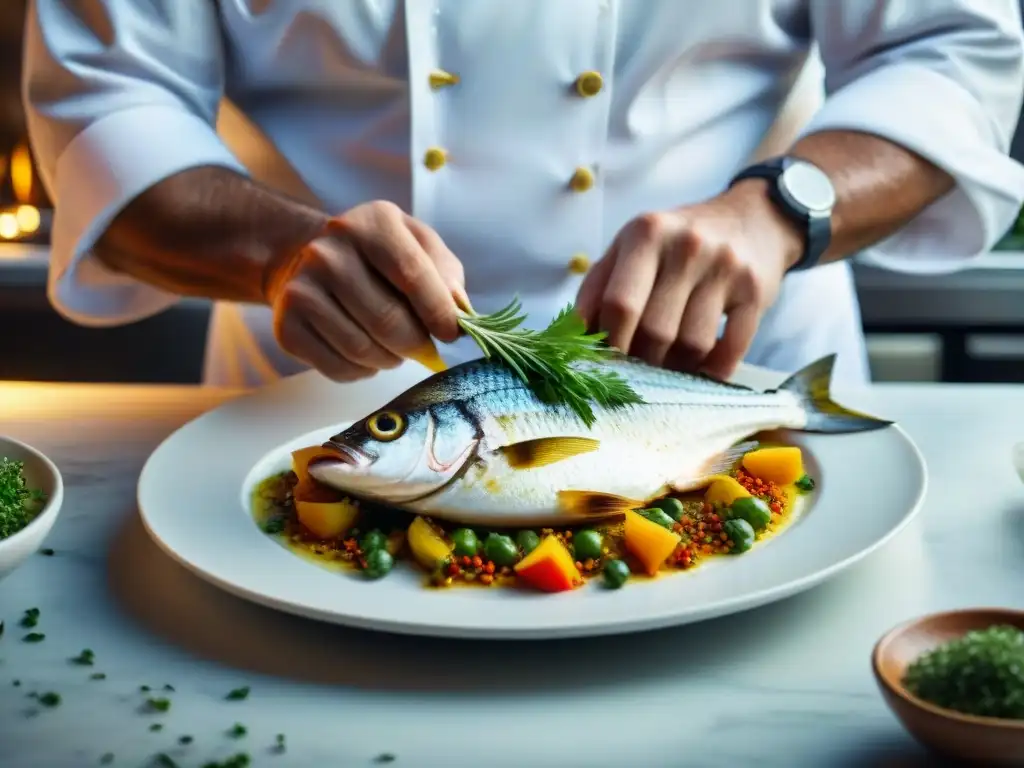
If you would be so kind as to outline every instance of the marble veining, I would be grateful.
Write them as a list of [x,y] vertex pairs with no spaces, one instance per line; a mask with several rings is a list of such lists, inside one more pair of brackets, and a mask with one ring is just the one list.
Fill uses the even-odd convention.
[[[371,766],[381,754],[392,754],[396,766],[608,766],[924,766],[930,764],[885,708],[870,676],[869,655],[874,641],[891,625],[929,611],[982,604],[1024,607],[1024,491],[1009,455],[1024,435],[1014,414],[1024,412],[1024,387],[876,386],[859,404],[898,419],[921,446],[930,470],[930,489],[923,513],[889,545],[840,577],[803,595],[755,611],[689,627],[616,638],[532,644],[478,643],[383,636],[305,621],[244,602],[219,591],[180,568],[149,539],[135,510],[135,485],[147,454],[174,429],[232,394],[197,388],[0,384],[2,431],[42,449],[59,464],[68,486],[65,507],[47,543],[55,555],[38,555],[0,584],[0,616],[7,628],[0,640],[0,766],[7,768],[85,768],[113,751],[116,765],[145,766],[161,751],[185,767],[247,751],[256,766]],[[38,606],[42,643],[22,643],[21,613]],[[142,684],[173,701],[167,714],[147,714]],[[59,692],[61,706],[40,709],[27,693]],[[85,647],[96,652],[93,668],[68,662]],[[242,685],[252,686],[247,701],[225,701],[225,694]],[[236,722],[248,728],[244,739],[225,735]],[[286,752],[273,750],[278,732],[286,736]],[[194,737],[190,746],[177,745],[182,734]]]

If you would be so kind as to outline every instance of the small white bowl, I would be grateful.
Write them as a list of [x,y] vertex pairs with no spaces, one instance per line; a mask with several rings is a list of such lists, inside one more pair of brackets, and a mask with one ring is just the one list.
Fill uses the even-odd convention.
[[63,500],[63,483],[61,475],[55,464],[39,451],[15,439],[0,435],[0,461],[4,458],[23,462],[28,487],[42,490],[47,498],[45,506],[25,528],[9,537],[0,540],[0,579],[8,575],[39,549],[55,523]]

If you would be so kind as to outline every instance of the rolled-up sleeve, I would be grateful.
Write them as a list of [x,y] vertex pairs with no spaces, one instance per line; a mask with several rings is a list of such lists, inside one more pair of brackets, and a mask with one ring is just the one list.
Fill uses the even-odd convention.
[[71,3],[61,0],[31,0],[26,30],[23,87],[30,138],[41,176],[55,205],[49,277],[49,298],[59,312],[76,323],[98,326],[130,322],[160,312],[179,298],[106,268],[89,252],[111,221],[133,198],[160,181],[188,168],[213,165],[246,171],[219,138],[215,128],[218,105],[223,92],[223,51],[215,4],[206,0],[87,0]]
[[1024,168],[1007,156],[1024,97],[1024,33],[1018,0],[866,0],[848,3],[835,0],[810,0],[811,26],[825,68],[826,102],[803,133],[840,129],[863,131],[885,138],[922,156],[951,175],[957,186],[893,235],[864,254],[882,267],[907,272],[939,272],[956,270],[991,248],[1011,226],[1024,200]]

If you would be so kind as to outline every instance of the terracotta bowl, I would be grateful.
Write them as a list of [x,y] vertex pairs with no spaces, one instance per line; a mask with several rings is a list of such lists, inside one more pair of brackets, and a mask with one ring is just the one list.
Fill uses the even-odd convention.
[[1024,721],[970,716],[936,706],[917,698],[904,688],[902,680],[908,666],[922,654],[944,643],[962,636],[971,630],[984,629],[996,624],[1010,625],[1024,630],[1024,611],[994,608],[980,608],[935,614],[910,621],[891,630],[876,645],[873,654],[873,671],[886,702],[904,726],[922,745],[943,757],[990,766],[1024,766]]

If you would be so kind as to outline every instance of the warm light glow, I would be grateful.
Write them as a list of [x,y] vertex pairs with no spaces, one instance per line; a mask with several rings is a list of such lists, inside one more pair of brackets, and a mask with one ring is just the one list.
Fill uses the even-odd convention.
[[13,213],[6,212],[0,214],[0,238],[7,239],[13,239],[18,236],[20,230],[17,218]]
[[33,183],[33,172],[31,158],[27,144],[23,143],[17,146],[13,152],[10,161],[10,172],[12,185],[15,197],[18,202],[28,202],[31,198]]
[[18,227],[25,234],[31,234],[36,232],[39,228],[41,221],[40,213],[38,209],[30,205],[22,205],[17,208],[15,215]]

